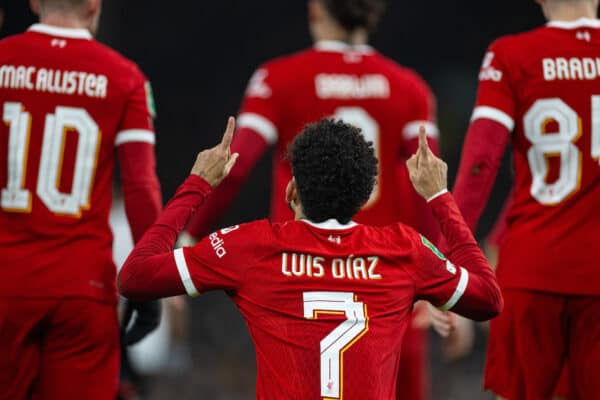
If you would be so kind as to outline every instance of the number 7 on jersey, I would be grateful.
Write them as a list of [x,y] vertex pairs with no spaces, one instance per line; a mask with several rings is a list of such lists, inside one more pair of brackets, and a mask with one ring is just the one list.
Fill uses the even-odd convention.
[[343,354],[349,348],[368,331],[368,320],[366,304],[356,301],[354,294],[350,292],[304,292],[303,296],[304,306],[304,318],[309,319],[318,319],[319,314],[337,314],[345,316],[345,320],[320,342],[320,386],[321,396],[327,399],[341,399],[343,394]]

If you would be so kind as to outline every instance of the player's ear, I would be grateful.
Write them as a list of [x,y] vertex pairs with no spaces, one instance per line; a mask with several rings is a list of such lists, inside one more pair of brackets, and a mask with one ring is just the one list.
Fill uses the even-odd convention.
[[34,14],[39,15],[40,13],[40,7],[39,0],[30,0],[29,3],[30,3],[30,7]]
[[288,182],[285,193],[285,201],[290,205],[294,203],[297,199],[297,190],[295,182],[293,178]]
[[321,19],[323,10],[322,5],[319,0],[309,0],[308,3],[308,19],[311,24]]
[[93,17],[99,14],[102,4],[102,0],[88,0],[88,11],[89,15]]

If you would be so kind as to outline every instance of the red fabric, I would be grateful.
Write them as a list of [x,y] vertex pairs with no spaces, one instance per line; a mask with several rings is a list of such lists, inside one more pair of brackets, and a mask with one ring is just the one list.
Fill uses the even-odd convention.
[[487,119],[477,119],[470,126],[466,136],[459,168],[453,191],[456,201],[467,223],[473,232],[475,232],[478,221],[486,205],[496,177],[498,169],[510,137],[510,132],[502,125],[495,121]]
[[396,395],[396,399],[426,400],[431,398],[431,384],[429,358],[429,334],[428,330],[420,328],[416,328],[409,324],[406,330],[402,343],[402,348],[397,378]]
[[[600,214],[597,209],[600,199],[600,167],[598,163],[598,151],[595,147],[593,122],[600,112],[599,102],[600,80],[590,76],[589,66],[595,63],[600,50],[600,27],[582,20],[576,30],[547,26],[524,33],[500,38],[490,46],[482,68],[474,117],[491,119],[510,127],[515,124],[511,138],[515,173],[514,196],[508,219],[510,228],[501,248],[497,273],[499,282],[506,288],[535,290],[556,293],[586,295],[600,295],[600,286],[597,273],[596,240],[600,232]],[[478,209],[471,209],[466,198],[456,193],[462,210],[471,214],[466,216],[470,226]],[[586,40],[574,40],[573,36],[580,31],[586,32]],[[476,187],[475,178],[470,178],[464,189]],[[496,143],[501,139],[489,134],[485,139]],[[468,175],[468,170],[463,170],[460,180]],[[475,204],[482,203],[473,197]]]
[[223,181],[202,207],[192,218],[186,228],[187,232],[194,237],[199,238],[204,236],[209,233],[211,229],[220,219],[231,204],[241,189],[247,177],[255,165],[264,154],[268,148],[268,144],[263,137],[251,129],[247,128],[241,128],[236,131],[231,148],[232,153],[239,153],[240,155],[234,167],[227,178]]
[[205,200],[207,196],[212,190],[207,182],[196,176],[191,175],[179,189],[160,215],[155,224],[150,228],[123,265],[118,276],[119,291],[126,296],[136,300],[148,300],[179,295],[186,293],[172,256],[172,252],[177,236],[187,223],[192,215]]
[[11,298],[0,298],[0,345],[3,349],[0,353],[0,399],[30,399],[34,400],[53,399],[75,400],[80,399],[101,400],[114,399],[117,392],[119,365],[119,332],[115,305],[80,299],[59,300]]
[[[503,306],[503,300],[493,272],[470,231],[466,225],[458,207],[449,193],[432,200],[430,204],[434,216],[439,223],[448,248],[448,258],[455,264],[469,269],[468,287],[452,311],[474,320],[483,320],[492,318],[499,313]],[[434,305],[440,305],[433,302]]]
[[[600,301],[597,296],[568,296],[521,290],[507,289],[502,291],[506,302],[506,308],[500,316],[492,321],[489,340],[485,374],[485,387],[508,399],[549,399],[557,391],[574,399],[591,399],[600,398],[600,385],[597,366],[600,361],[600,332],[596,329],[591,329],[600,319]],[[574,381],[568,382],[568,375],[576,377]],[[565,391],[570,385],[570,393]]]
[[[154,226],[150,228],[127,260],[120,273],[120,287],[124,295],[145,298],[176,295],[184,292],[184,285],[176,280],[186,278],[187,292],[191,294],[213,290],[226,290],[245,318],[256,347],[258,369],[257,398],[316,398],[326,388],[319,378],[320,362],[319,343],[346,319],[336,315],[305,319],[303,309],[311,305],[306,293],[326,298],[349,294],[344,306],[365,310],[365,316],[357,319],[358,324],[368,321],[368,329],[353,333],[355,339],[344,354],[341,391],[347,399],[394,399],[401,340],[410,318],[414,300],[425,299],[437,305],[445,304],[455,294],[465,271],[455,267],[412,229],[400,224],[379,228],[362,225],[339,227],[315,227],[304,221],[292,221],[282,224],[271,224],[265,220],[223,229],[203,239],[195,247],[172,251],[177,234],[210,190],[201,178],[191,176],[180,188]],[[469,268],[469,277],[465,292],[456,305],[455,311],[475,319],[486,319],[497,315],[502,306],[502,300],[493,275],[450,195],[446,194],[430,203],[451,248],[451,259]],[[345,264],[349,259],[354,260],[349,268]],[[308,371],[299,376],[297,370]]]
[[156,172],[156,163],[153,145],[146,143],[126,143],[118,147],[118,153],[125,209],[131,230],[134,243],[138,242],[146,230],[154,223],[160,212],[162,205],[160,186]]
[[[30,207],[20,207],[11,195],[3,196],[0,214],[0,290],[1,296],[55,298],[76,297],[116,303],[115,268],[112,258],[112,235],[109,225],[116,146],[118,138],[139,141],[141,137],[152,142],[154,135],[146,79],[137,66],[110,49],[92,40],[62,37],[30,31],[0,41],[0,64],[5,68],[23,66],[30,72],[31,88],[15,78],[13,87],[5,85],[0,86],[0,113],[13,121],[9,124],[0,123],[0,159],[5,160],[19,156],[18,146],[12,146],[9,153],[9,137],[16,139],[22,132],[29,133],[24,163],[0,162],[0,189],[8,189],[9,171],[25,171],[21,186],[31,197]],[[137,160],[135,152],[127,155],[135,158],[129,162],[146,177],[155,169],[145,149],[142,160]],[[153,220],[139,221],[131,218],[136,235]],[[14,124],[19,119],[11,117],[11,108],[25,124]],[[135,133],[127,137],[118,134],[127,131]],[[100,90],[103,81],[107,90]],[[125,188],[128,198],[130,188]]]

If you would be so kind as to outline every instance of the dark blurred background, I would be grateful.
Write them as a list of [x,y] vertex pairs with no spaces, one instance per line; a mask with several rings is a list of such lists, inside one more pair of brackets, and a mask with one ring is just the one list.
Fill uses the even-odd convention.
[[[169,198],[188,172],[198,150],[211,146],[219,139],[227,116],[236,113],[246,84],[256,66],[270,58],[299,50],[311,45],[306,22],[306,1],[256,0],[183,1],[135,0],[104,0],[104,10],[98,39],[137,62],[153,83],[158,112],[156,123],[158,135],[158,171],[165,199]],[[371,43],[379,50],[402,64],[414,68],[429,82],[438,100],[442,152],[449,165],[451,181],[456,173],[463,139],[475,98],[479,67],[486,48],[492,40],[502,35],[531,29],[544,23],[543,18],[534,0],[388,1],[388,11]],[[194,370],[183,379],[157,379],[151,399],[171,398],[250,399],[254,392],[254,353],[242,319],[224,294],[210,294],[194,301],[191,316],[191,333]],[[475,354],[465,360],[450,364],[441,360],[438,340],[434,338],[432,347],[433,379],[433,399],[489,399],[480,390],[485,335],[478,333]],[[270,185],[270,159],[266,156],[253,173],[242,194],[221,225],[267,216]],[[35,20],[25,0],[4,0],[4,25],[0,33],[1,37],[23,31]],[[505,161],[485,214],[478,229],[478,238],[482,239],[491,226],[511,184],[510,164]]]

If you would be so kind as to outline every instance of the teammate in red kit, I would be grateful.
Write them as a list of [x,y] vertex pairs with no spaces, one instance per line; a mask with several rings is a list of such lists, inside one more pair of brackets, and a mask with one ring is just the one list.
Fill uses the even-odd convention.
[[138,299],[147,299],[188,293],[193,296],[212,290],[225,290],[243,314],[256,347],[258,373],[257,399],[396,399],[395,385],[403,335],[410,320],[413,303],[420,299],[478,320],[493,318],[502,309],[502,297],[491,270],[446,188],[446,166],[428,147],[424,129],[421,129],[419,151],[406,162],[415,188],[426,199],[450,247],[448,259],[413,229],[401,223],[380,227],[358,224],[351,219],[368,200],[376,180],[377,164],[372,144],[365,141],[359,129],[340,121],[324,120],[306,127],[294,140],[289,153],[293,177],[286,188],[285,201],[294,212],[295,220],[282,223],[261,220],[220,230],[204,238],[195,246],[172,250],[178,234],[192,214],[233,167],[238,155],[229,151],[235,122],[231,117],[222,144],[200,153],[191,173],[154,225],[136,246],[119,274],[119,286],[123,295]]
[[[434,242],[440,233],[425,203],[413,190],[406,178],[405,160],[416,150],[418,126],[424,123],[430,136],[430,144],[437,155],[438,130],[435,124],[436,114],[434,98],[426,83],[413,71],[400,66],[368,45],[369,34],[376,26],[384,8],[383,0],[310,0],[308,4],[310,30],[315,43],[314,47],[292,55],[269,61],[257,69],[250,81],[238,117],[238,127],[232,147],[241,157],[231,174],[193,219],[187,228],[187,232],[196,238],[206,235],[233,201],[253,167],[270,146],[274,146],[270,221],[281,222],[294,218],[282,197],[291,175],[289,164],[284,158],[288,146],[305,124],[329,116],[342,119],[361,128],[366,139],[372,141],[381,166],[377,184],[367,204],[356,217],[356,221],[376,225],[383,225],[400,220],[418,229]],[[406,337],[404,359],[401,363],[401,380],[399,397],[419,400],[428,398],[428,383],[425,352],[426,338],[422,329],[410,329]]]
[[508,216],[508,230],[500,248],[497,275],[506,300],[506,308],[501,317],[492,322],[484,386],[509,399],[549,399],[565,363],[569,368],[570,399],[600,399],[600,287],[597,268],[596,239],[600,233],[600,214],[597,209],[600,199],[600,24],[597,17],[598,0],[537,0],[550,22],[546,26],[527,33],[501,38],[493,43],[486,54],[481,72],[477,103],[467,136],[454,194],[468,224],[474,229],[491,189],[502,154],[510,138],[514,154],[515,188]]
[[0,41],[0,110],[3,122],[0,126],[0,344],[0,399],[115,399],[119,365],[119,333],[116,309],[117,296],[115,281],[116,270],[112,260],[112,237],[108,220],[111,202],[113,171],[116,155],[120,162],[126,207],[133,235],[136,241],[154,221],[161,208],[159,184],[154,172],[155,167],[152,99],[148,82],[135,64],[93,40],[100,12],[101,0],[34,0],[31,5],[40,15],[41,23],[33,26],[25,33]]

